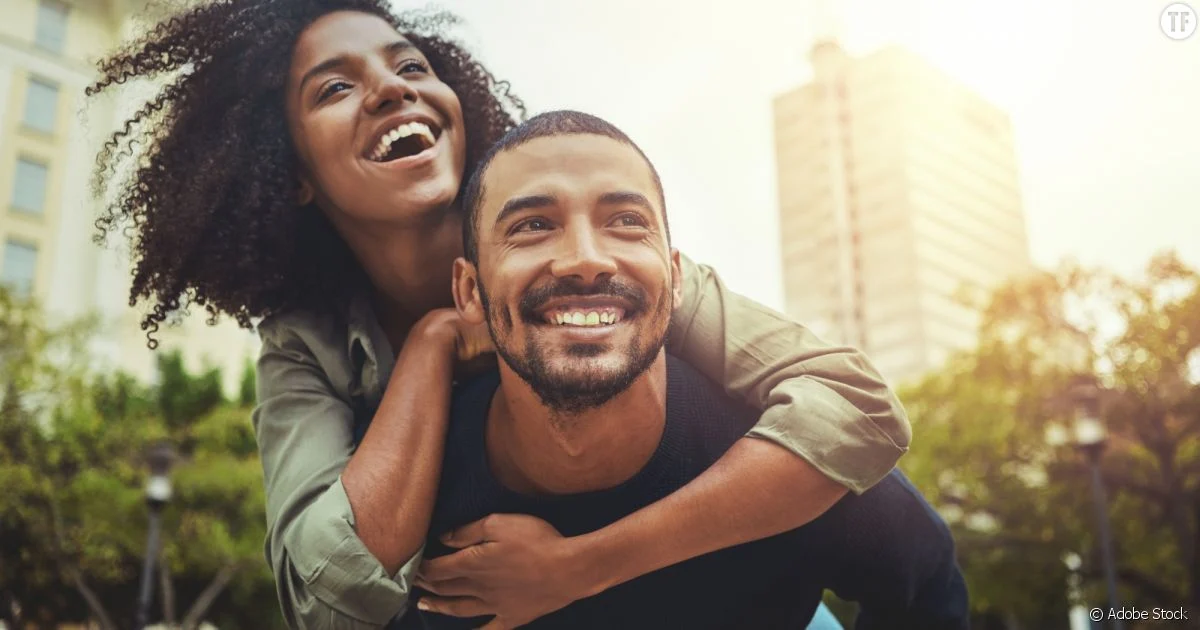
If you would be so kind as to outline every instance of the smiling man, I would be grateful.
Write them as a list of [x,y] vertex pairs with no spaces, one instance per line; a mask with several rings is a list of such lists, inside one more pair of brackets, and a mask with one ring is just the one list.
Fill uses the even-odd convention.
[[[421,613],[404,618],[409,627],[448,628],[477,627],[482,594],[435,558],[449,551],[436,537],[492,513],[527,514],[545,520],[564,536],[587,535],[671,493],[704,471],[753,425],[758,413],[725,397],[720,388],[663,351],[671,313],[680,301],[679,255],[671,248],[662,186],[652,165],[632,141],[607,122],[579,112],[553,112],[533,118],[505,136],[484,159],[464,193],[466,258],[455,262],[456,306],[467,320],[487,323],[501,359],[498,372],[480,377],[456,390],[440,488],[427,549],[430,560],[422,575]],[[902,475],[896,472],[862,495],[849,495],[809,526],[696,558],[609,588],[534,621],[532,628],[800,628],[811,618],[826,587],[861,604],[858,628],[966,628],[967,597],[947,528]]]

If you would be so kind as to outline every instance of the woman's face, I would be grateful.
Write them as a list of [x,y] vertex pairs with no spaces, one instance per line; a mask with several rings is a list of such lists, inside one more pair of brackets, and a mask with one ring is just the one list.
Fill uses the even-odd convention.
[[286,114],[292,139],[302,164],[301,202],[316,201],[326,213],[357,221],[415,222],[453,202],[461,183],[465,157],[465,134],[460,103],[454,92],[434,74],[424,55],[382,18],[359,12],[339,10],[317,19],[302,32],[293,52],[286,91]]

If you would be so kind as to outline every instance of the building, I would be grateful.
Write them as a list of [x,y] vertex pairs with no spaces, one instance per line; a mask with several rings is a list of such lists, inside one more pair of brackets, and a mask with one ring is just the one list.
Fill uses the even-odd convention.
[[863,57],[851,57],[830,39],[817,43],[811,52],[814,80],[776,98],[773,106],[786,310],[826,339],[860,347],[893,383],[911,379],[941,364],[952,350],[974,345],[979,313],[959,301],[963,291],[989,289],[1031,267],[1011,127],[1007,115],[908,51],[893,46]]
[[[105,363],[151,381],[156,373],[155,357],[138,326],[139,313],[128,307],[129,261],[118,249],[103,249],[93,244],[94,220],[100,206],[91,193],[91,178],[96,152],[129,104],[110,100],[85,101],[84,89],[95,77],[94,59],[116,46],[133,25],[131,15],[144,9],[137,0],[4,0],[5,18],[0,25],[0,282],[21,294],[36,298],[51,317],[59,321],[98,313],[105,323],[95,348]],[[256,351],[256,337],[228,322],[216,327],[207,327],[201,313],[160,334],[163,348],[181,348],[190,367],[217,366],[224,370],[228,391],[235,390],[246,363]]]

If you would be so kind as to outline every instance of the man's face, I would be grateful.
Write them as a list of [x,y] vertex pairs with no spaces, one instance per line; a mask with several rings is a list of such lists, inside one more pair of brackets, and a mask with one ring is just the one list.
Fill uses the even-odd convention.
[[486,173],[478,223],[479,268],[460,259],[455,271],[456,299],[466,318],[485,319],[501,358],[553,409],[573,413],[608,402],[645,372],[662,350],[671,314],[680,299],[679,258],[668,244],[660,196],[645,159],[631,146],[607,137],[583,133],[539,138],[497,154]]

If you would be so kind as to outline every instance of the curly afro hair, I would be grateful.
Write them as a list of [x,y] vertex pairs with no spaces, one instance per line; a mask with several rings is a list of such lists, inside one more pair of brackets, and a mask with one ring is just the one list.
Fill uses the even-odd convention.
[[98,244],[118,230],[129,236],[134,265],[129,305],[148,299],[152,307],[141,322],[151,348],[156,347],[155,332],[172,313],[192,303],[205,307],[211,324],[223,312],[248,329],[252,320],[295,309],[332,310],[366,282],[365,274],[332,225],[314,204],[297,208],[298,162],[284,116],[284,90],[293,49],[302,31],[319,17],[337,10],[354,10],[376,15],[392,24],[424,53],[437,74],[460,97],[466,128],[466,167],[468,174],[485,151],[526,115],[522,101],[446,33],[459,21],[452,13],[424,11],[394,15],[386,0],[218,0],[176,14],[98,63],[101,77],[86,90],[90,97],[133,79],[157,79],[163,87],[111,136],[98,154],[93,186],[108,202],[96,223]]

